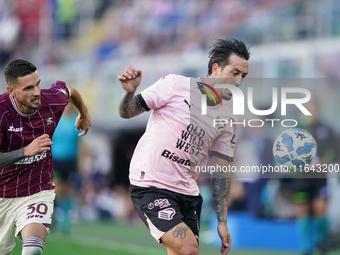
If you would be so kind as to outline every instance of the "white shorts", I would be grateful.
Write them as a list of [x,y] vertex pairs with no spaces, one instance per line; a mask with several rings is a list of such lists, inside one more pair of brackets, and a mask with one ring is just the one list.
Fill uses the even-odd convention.
[[[21,240],[22,240],[21,233],[22,229],[27,225],[31,223],[38,223],[44,226],[48,232],[51,225],[55,194],[55,190],[44,190],[33,195],[24,197],[14,198],[0,198],[0,254],[7,254],[14,248],[15,244],[14,236]],[[13,232],[15,233],[13,237]]]

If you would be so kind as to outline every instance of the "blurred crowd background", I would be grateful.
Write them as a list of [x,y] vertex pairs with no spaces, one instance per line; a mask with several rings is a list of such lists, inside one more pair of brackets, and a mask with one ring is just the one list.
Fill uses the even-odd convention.
[[[243,40],[250,48],[251,53],[249,74],[243,85],[245,91],[248,86],[258,85],[255,103],[259,108],[268,109],[271,104],[271,91],[267,88],[302,85],[312,91],[315,114],[309,118],[292,109],[288,118],[297,119],[300,127],[311,131],[319,145],[318,162],[329,164],[339,164],[339,148],[340,124],[339,120],[340,71],[340,1],[332,0],[104,0],[0,0],[0,65],[1,69],[11,60],[17,58],[27,59],[36,65],[42,80],[42,87],[47,88],[56,80],[63,80],[75,86],[81,93],[89,109],[93,122],[92,129],[86,137],[79,139],[70,130],[73,123],[65,118],[75,118],[74,109],[69,109],[60,126],[61,134],[54,137],[56,160],[76,165],[71,173],[61,173],[60,169],[56,169],[57,197],[55,216],[61,230],[68,233],[71,221],[98,221],[103,219],[140,224],[131,204],[128,191],[128,174],[129,162],[136,144],[143,132],[148,118],[148,113],[130,120],[124,120],[118,117],[118,100],[123,92],[116,76],[130,64],[143,70],[143,81],[139,91],[149,86],[166,74],[173,73],[194,77],[203,77],[207,75],[208,51],[215,38],[235,38]],[[297,217],[297,207],[288,180],[283,178],[264,178],[258,174],[246,178],[235,176],[229,201],[231,211],[247,213],[256,218],[277,219],[291,221]],[[261,129],[241,127],[235,154],[236,165],[274,164],[272,153],[272,145],[275,138],[284,128],[279,125],[273,129],[269,125]],[[337,178],[327,178],[328,191],[327,216],[332,222],[332,234],[340,229],[340,208],[337,201],[340,195],[340,184]],[[201,191],[205,199],[201,224],[209,228],[213,211],[209,183],[206,179],[200,179]],[[2,75],[0,81],[0,93],[6,92],[6,85]],[[70,149],[67,153],[57,147],[59,143]]]

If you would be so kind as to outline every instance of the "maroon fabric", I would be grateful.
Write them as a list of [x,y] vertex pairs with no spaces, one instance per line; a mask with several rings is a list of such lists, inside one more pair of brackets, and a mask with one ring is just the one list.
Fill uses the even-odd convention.
[[[3,153],[19,149],[26,146],[36,138],[44,134],[48,134],[51,138],[70,97],[69,91],[65,82],[57,81],[48,89],[41,89],[41,97],[42,107],[30,115],[24,114],[19,111],[16,106],[13,98],[7,93],[0,95],[0,152]],[[21,197],[32,195],[42,190],[49,190],[54,188],[53,179],[53,161],[51,151],[45,151],[35,156],[26,158],[6,168],[0,170],[0,197],[5,198]]]

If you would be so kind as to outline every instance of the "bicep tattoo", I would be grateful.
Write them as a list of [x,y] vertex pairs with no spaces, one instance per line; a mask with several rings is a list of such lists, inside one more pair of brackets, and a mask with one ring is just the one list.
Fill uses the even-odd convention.
[[138,115],[146,111],[142,104],[138,98],[139,97],[127,93],[122,96],[119,106],[119,115],[124,118],[130,118]]

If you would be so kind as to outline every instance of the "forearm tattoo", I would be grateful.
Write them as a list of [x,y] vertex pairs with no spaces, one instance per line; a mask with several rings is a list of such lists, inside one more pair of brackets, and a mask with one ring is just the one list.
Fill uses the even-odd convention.
[[228,203],[228,199],[230,188],[231,183],[230,174],[228,173],[222,173],[224,174],[219,174],[214,176],[211,180],[212,180],[212,187],[213,199],[216,212],[218,220],[218,222],[226,222],[227,218]]
[[179,226],[181,227],[176,227],[176,228],[172,233],[173,237],[176,238],[178,237],[182,239],[185,239],[187,230],[188,230],[188,227],[183,227]]
[[145,110],[141,103],[136,96],[135,97],[133,93],[124,93],[120,101],[119,108],[119,113],[121,117],[126,118],[130,118],[138,115],[144,112],[145,112]]

